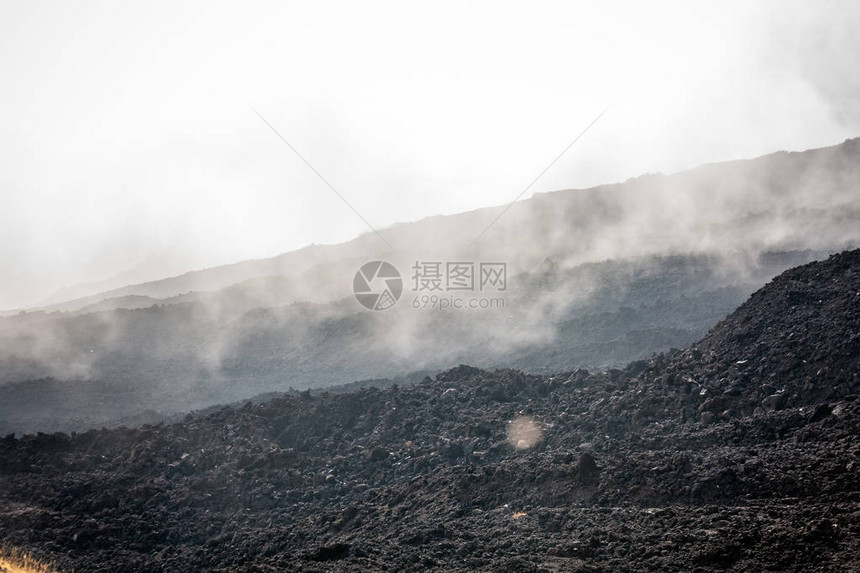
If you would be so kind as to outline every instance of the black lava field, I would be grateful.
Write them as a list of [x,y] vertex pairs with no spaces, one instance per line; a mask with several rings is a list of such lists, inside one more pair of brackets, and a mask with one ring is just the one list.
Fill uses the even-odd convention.
[[59,570],[85,572],[455,571],[851,571],[860,561],[860,253],[851,251],[787,271],[765,286],[696,344],[618,369],[591,373],[582,370],[537,376],[514,370],[485,371],[462,365],[413,385],[340,393],[304,393],[192,415],[177,423],[68,434],[40,434],[0,438],[0,541],[55,563]]

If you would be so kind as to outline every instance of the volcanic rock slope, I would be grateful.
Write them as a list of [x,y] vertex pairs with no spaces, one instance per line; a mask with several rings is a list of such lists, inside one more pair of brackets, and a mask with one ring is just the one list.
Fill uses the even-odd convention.
[[[182,423],[76,434],[31,435],[0,440],[0,541],[50,559],[68,571],[358,571],[381,570],[593,571],[851,571],[860,563],[860,402],[856,398],[860,360],[860,250],[787,271],[758,292],[693,347],[601,373],[569,372],[545,378],[507,369],[489,372],[463,365],[412,386],[339,395],[302,394],[186,418]],[[523,449],[527,436],[508,436],[509,422],[523,417],[543,431],[538,443]]]

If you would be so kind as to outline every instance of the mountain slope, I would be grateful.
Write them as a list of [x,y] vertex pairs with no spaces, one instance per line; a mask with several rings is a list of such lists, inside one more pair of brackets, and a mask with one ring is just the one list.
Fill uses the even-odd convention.
[[[259,393],[343,384],[359,379],[392,377],[418,370],[438,371],[453,363],[470,363],[486,367],[515,367],[535,373],[621,365],[696,340],[771,277],[787,267],[824,255],[807,251],[766,256],[737,268],[715,256],[664,257],[585,264],[567,270],[548,264],[527,275],[512,277],[505,310],[478,313],[405,309],[394,314],[368,312],[350,300],[324,305],[302,304],[256,309],[250,285],[216,292],[205,302],[190,302],[142,309],[68,315],[28,315],[0,322],[0,379],[11,383],[0,386],[0,432],[76,430],[128,422],[132,418],[157,411],[165,414],[248,398]],[[262,292],[275,282],[291,278],[262,280]]]
[[[323,302],[342,297],[326,278],[351,275],[362,261],[385,259],[406,270],[416,260],[505,260],[512,268],[512,274],[528,271],[547,256],[566,265],[611,259],[693,252],[754,252],[829,247],[858,239],[855,228],[860,216],[860,200],[856,191],[860,182],[860,139],[852,139],[835,146],[798,152],[780,152],[749,160],[716,163],[669,176],[650,175],[589,189],[548,192],[516,203],[497,221],[505,206],[499,206],[393,226],[381,231],[392,249],[371,232],[341,245],[315,245],[267,259],[245,261],[124,287],[46,306],[43,310],[73,311],[109,298],[137,295],[163,299],[195,291],[213,291],[259,277],[299,275],[317,267],[317,274],[305,275],[315,285],[293,293],[292,301],[306,299],[301,296],[325,289]],[[486,232],[476,244],[472,242],[484,228]]]
[[[372,234],[343,245],[312,247],[270,259],[240,263],[152,283],[138,293],[134,286],[62,306],[69,312],[31,312],[0,319],[0,431],[75,429],[112,424],[153,411],[172,413],[248,398],[262,393],[349,383],[358,379],[399,377],[417,369],[437,371],[453,363],[470,363],[484,368],[513,367],[536,373],[615,366],[694,341],[765,282],[786,268],[860,245],[860,139],[832,147],[709,165],[671,176],[648,175],[617,184],[537,195],[514,205],[473,245],[473,239],[504,209],[499,207],[400,225],[385,231],[394,252]],[[413,271],[417,262],[505,262],[508,279],[505,292],[464,294],[497,305],[488,310],[445,311],[421,301],[447,302],[461,293],[453,291],[420,292]],[[355,301],[352,291],[354,273],[363,263],[385,257],[399,268],[406,288],[392,312],[368,312]]]
[[[590,374],[581,370],[546,377],[460,366],[413,386],[340,395],[302,394],[186,418],[182,423],[72,435],[42,435],[0,440],[0,540],[84,570],[309,571],[430,570],[593,571],[844,571],[853,567],[860,552],[860,451],[856,296],[860,289],[860,250],[786,272],[763,288],[694,346],[619,369]],[[770,381],[777,380],[791,398],[778,405],[767,402]],[[727,414],[702,417],[718,389]],[[734,377],[732,367],[744,359],[756,367]],[[808,363],[787,368],[797,355]]]

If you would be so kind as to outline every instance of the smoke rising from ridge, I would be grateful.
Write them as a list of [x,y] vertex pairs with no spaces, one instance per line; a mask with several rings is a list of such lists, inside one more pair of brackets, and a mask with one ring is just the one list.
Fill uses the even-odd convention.
[[[263,392],[347,383],[366,378],[394,377],[421,370],[433,371],[458,363],[552,371],[614,366],[695,340],[771,277],[786,268],[858,244],[860,224],[860,139],[801,153],[779,153],[752,160],[709,165],[675,175],[648,175],[620,184],[537,195],[512,207],[478,242],[465,250],[474,236],[499,214],[501,206],[382,230],[394,251],[369,232],[350,244],[284,255],[273,261],[260,261],[193,274],[194,284],[214,288],[176,294],[190,284],[181,277],[122,290],[122,296],[68,306],[65,312],[36,312],[0,319],[0,391],[12,392],[18,383],[52,376],[77,401],[94,385],[102,411],[138,415],[143,409],[179,411],[245,398]],[[503,308],[443,312],[411,309],[409,288],[394,309],[382,312],[366,311],[352,298],[352,278],[357,268],[369,260],[387,260],[399,268],[407,284],[415,260],[506,261],[509,286]],[[233,271],[237,284],[218,289]],[[288,275],[266,275],[275,268]],[[264,273],[248,280],[249,272]]]

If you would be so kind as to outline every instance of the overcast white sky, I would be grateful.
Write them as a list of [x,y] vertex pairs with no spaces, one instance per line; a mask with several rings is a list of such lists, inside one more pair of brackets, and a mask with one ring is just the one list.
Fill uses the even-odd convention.
[[708,162],[832,144],[860,134],[859,2],[850,2],[484,2],[367,3],[363,2],[0,2],[0,309],[35,303],[63,286],[110,277],[146,262],[153,275],[278,254],[312,243],[340,243],[368,230],[364,225],[254,114],[252,107],[268,119],[375,226],[509,202],[607,105],[610,110],[532,190],[539,191],[592,186],[655,171],[672,172]]

